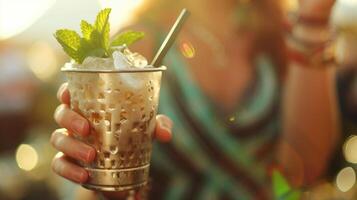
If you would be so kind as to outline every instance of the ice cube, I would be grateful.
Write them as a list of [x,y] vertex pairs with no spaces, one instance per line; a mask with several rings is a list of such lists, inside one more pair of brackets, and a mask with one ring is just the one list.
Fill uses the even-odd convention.
[[96,58],[94,57],[89,57],[91,56],[87,57],[86,57],[83,62],[82,65],[83,67],[91,65],[96,62]]
[[147,66],[148,64],[147,60],[146,59],[146,58],[141,55],[137,53],[134,53],[132,56],[133,60],[132,61],[133,65],[138,68],[143,68]]
[[114,68],[120,70],[126,69],[130,68],[131,65],[125,55],[119,51],[115,51],[116,52],[113,52]]
[[128,48],[124,48],[123,53],[126,57],[133,67],[139,68],[143,68],[147,66],[148,64],[148,62],[144,56],[140,55],[141,54],[134,52],[136,53],[131,52]]
[[85,69],[111,69],[113,65],[113,60],[109,58],[104,58],[90,57],[86,57],[81,66]]
[[[125,86],[135,89],[138,89],[143,86],[142,85],[143,81],[141,80],[140,79],[139,74],[131,73],[121,73],[120,72],[119,77]],[[114,65],[115,68],[120,70],[127,69],[131,68],[133,65],[128,58],[128,56],[123,53],[119,51],[116,51],[113,53]]]

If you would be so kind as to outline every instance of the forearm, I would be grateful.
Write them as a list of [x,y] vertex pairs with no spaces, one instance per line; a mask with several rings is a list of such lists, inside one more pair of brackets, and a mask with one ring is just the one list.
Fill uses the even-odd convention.
[[335,88],[335,71],[334,67],[318,69],[313,69],[313,66],[298,66],[302,64],[291,64],[288,74],[286,85],[283,96],[283,121],[282,128],[283,132],[282,141],[278,155],[280,161],[289,176],[293,177],[294,184],[310,183],[323,174],[332,152],[339,137],[338,129],[339,125],[336,93]]
[[280,145],[277,153],[277,157],[286,174],[294,185],[309,184],[319,178],[325,171],[330,158],[334,150],[339,138],[339,117],[335,81],[335,67],[326,63],[325,47],[330,38],[330,31],[328,25],[328,21],[330,12],[335,0],[300,0],[300,9],[297,16],[300,18],[295,23],[288,41],[290,56],[291,60],[283,93],[282,112],[283,117],[282,124],[282,130],[283,132]]

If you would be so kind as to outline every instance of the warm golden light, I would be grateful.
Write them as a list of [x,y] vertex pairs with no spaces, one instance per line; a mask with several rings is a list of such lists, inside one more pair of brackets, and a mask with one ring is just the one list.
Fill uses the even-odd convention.
[[17,0],[0,0],[0,40],[9,38],[15,35],[20,33],[28,28],[48,10],[55,2],[55,0],[33,0],[29,1]]
[[17,148],[16,155],[16,161],[19,167],[20,168],[26,171],[30,171],[34,169],[36,166],[38,162],[38,154],[35,149],[31,146],[27,144],[22,144]]
[[351,167],[347,167],[343,169],[342,169],[338,174],[336,178],[336,185],[339,190],[343,192],[347,192],[348,191],[352,188],[356,181],[356,175],[354,169]]
[[347,161],[351,163],[357,163],[357,136],[351,136],[345,143],[343,149],[344,156]]
[[287,0],[283,1],[284,3],[284,7],[287,12],[293,12],[298,10],[299,4],[298,0]]
[[136,9],[146,0],[99,0],[99,3],[102,8],[111,8],[112,10],[110,18],[111,28],[111,33],[116,33],[120,28],[131,20],[133,16],[135,9]]
[[187,58],[191,58],[195,57],[196,52],[194,47],[191,42],[182,42],[180,46],[180,48],[182,55],[186,57]]
[[49,44],[48,44],[44,42],[37,42],[30,47],[27,53],[27,63],[29,67],[34,74],[37,78],[43,81],[49,81],[57,72],[58,71],[57,67],[57,59],[54,51]]
[[357,4],[357,0],[338,0],[338,2],[349,4],[353,4],[356,5]]

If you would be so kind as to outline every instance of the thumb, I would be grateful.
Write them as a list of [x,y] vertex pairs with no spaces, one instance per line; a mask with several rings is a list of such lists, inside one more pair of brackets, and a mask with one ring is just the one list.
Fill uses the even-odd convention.
[[160,141],[161,142],[168,142],[171,140],[172,136],[172,130],[173,124],[172,120],[168,117],[164,115],[157,115],[156,119],[157,121],[154,137]]

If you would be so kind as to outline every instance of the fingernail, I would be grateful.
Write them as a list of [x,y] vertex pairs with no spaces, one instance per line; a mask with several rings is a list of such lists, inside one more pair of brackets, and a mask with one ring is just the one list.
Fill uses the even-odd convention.
[[81,134],[83,131],[86,125],[86,122],[85,121],[80,119],[77,119],[72,122],[72,126],[71,127],[73,131],[79,134]]

